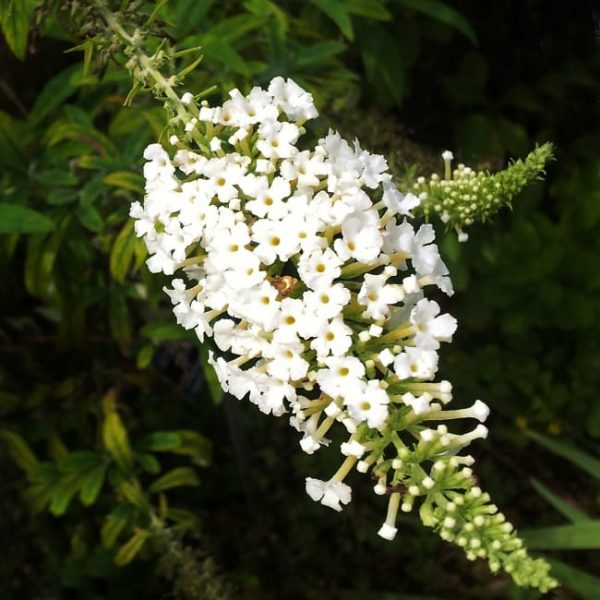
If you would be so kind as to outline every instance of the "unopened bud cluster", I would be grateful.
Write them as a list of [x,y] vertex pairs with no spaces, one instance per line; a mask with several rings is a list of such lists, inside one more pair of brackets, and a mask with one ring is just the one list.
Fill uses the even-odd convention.
[[552,144],[544,144],[533,151],[523,160],[518,160],[509,165],[506,169],[495,174],[484,171],[477,171],[461,163],[453,170],[451,166],[454,154],[446,150],[442,155],[445,165],[444,175],[432,174],[428,179],[422,176],[412,183],[412,192],[422,200],[418,212],[427,219],[436,213],[448,227],[456,229],[460,241],[466,241],[468,235],[462,230],[476,222],[485,222],[504,206],[510,206],[512,200],[526,185],[540,178],[544,171],[544,166],[552,156]]
[[[440,343],[451,341],[457,322],[426,294],[436,288],[450,296],[452,288],[447,269],[439,254],[432,225],[414,226],[411,212],[421,204],[416,194],[402,194],[392,182],[385,159],[347,142],[332,130],[311,149],[299,143],[306,121],[318,115],[311,96],[292,81],[276,77],[266,89],[254,88],[245,96],[235,89],[223,106],[197,105],[189,93],[181,101],[193,117],[186,123],[186,133],[203,141],[198,147],[173,135],[171,152],[154,143],[145,150],[146,197],[143,205],[136,202],[131,209],[137,235],[144,238],[149,252],[148,269],[171,276],[180,271],[167,290],[178,323],[202,339],[211,335],[222,354],[210,357],[223,389],[239,399],[247,398],[265,413],[290,416],[290,424],[301,434],[300,447],[310,455],[329,444],[328,433],[336,426],[348,435],[340,447],[342,464],[328,481],[307,477],[306,490],[311,498],[338,511],[351,500],[351,488],[344,480],[354,469],[374,479],[374,493],[388,496],[387,516],[378,534],[387,539],[395,538],[397,512],[418,509],[424,524],[464,548],[469,558],[486,557],[494,570],[504,567],[518,582],[546,589],[553,585],[546,563],[529,559],[520,542],[475,483],[470,467],[474,459],[458,453],[474,440],[486,437],[487,406],[478,399],[469,409],[447,410],[453,391],[449,381],[435,381]],[[452,433],[447,425],[458,419],[472,419],[478,424],[464,434]]]

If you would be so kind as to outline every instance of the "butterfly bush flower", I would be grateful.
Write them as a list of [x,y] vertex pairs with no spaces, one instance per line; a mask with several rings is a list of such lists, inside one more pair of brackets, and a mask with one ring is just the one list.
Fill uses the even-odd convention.
[[[328,481],[307,477],[305,490],[312,499],[339,512],[351,499],[351,488],[346,479],[351,472],[368,473],[375,482],[374,493],[388,498],[387,515],[378,535],[389,540],[395,538],[397,513],[417,509],[424,524],[464,549],[469,559],[487,558],[493,571],[505,568],[517,582],[546,589],[554,585],[544,561],[530,559],[509,523],[478,487],[470,469],[474,459],[459,453],[474,440],[486,437],[487,406],[478,400],[468,409],[448,410],[444,407],[453,399],[450,381],[435,381],[440,344],[450,342],[458,324],[430,295],[453,294],[448,271],[440,256],[431,224],[417,224],[410,213],[420,205],[419,197],[396,189],[383,156],[374,155],[331,130],[310,149],[299,145],[306,121],[318,116],[311,95],[292,81],[277,76],[266,89],[254,88],[245,96],[235,89],[223,106],[196,105],[192,96],[183,96],[191,117],[185,129],[191,137],[173,137],[171,151],[152,143],[145,151],[146,198],[131,207],[136,233],[146,241],[149,271],[175,275],[167,292],[178,324],[196,332],[200,341],[211,335],[222,354],[209,356],[224,391],[256,404],[262,412],[289,416],[290,423],[300,434],[300,448],[311,455],[329,444],[328,433],[335,427],[347,433],[339,449],[341,465]],[[453,434],[447,424],[459,419],[478,423],[469,431]]]

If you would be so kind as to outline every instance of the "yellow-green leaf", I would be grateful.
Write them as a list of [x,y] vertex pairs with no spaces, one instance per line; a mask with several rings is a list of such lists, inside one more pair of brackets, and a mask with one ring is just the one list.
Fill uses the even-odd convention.
[[114,561],[116,565],[121,567],[130,563],[140,551],[150,535],[149,531],[141,529],[138,529],[134,534],[119,550],[115,556]]
[[103,547],[109,549],[113,547],[122,531],[125,529],[134,513],[134,507],[130,505],[124,505],[118,507],[107,516],[101,528],[101,542]]
[[5,430],[0,430],[0,439],[8,446],[8,450],[11,457],[19,467],[28,472],[38,465],[38,461],[34,454],[26,442],[17,434],[13,432]]
[[82,479],[79,498],[83,505],[88,506],[94,503],[104,483],[108,464],[102,464],[89,471]]
[[134,255],[136,238],[132,219],[128,220],[116,238],[111,251],[109,267],[111,274],[116,281],[123,283],[129,271],[132,259]]
[[179,467],[170,471],[158,479],[150,486],[149,491],[151,493],[155,493],[176,487],[187,486],[197,486],[200,482],[198,476],[192,468],[188,467]]
[[117,171],[107,175],[103,178],[103,182],[107,185],[134,192],[141,196],[144,192],[144,179],[140,174],[129,171]]
[[103,442],[105,447],[109,453],[123,470],[127,471],[133,466],[133,457],[126,430],[116,410],[114,393],[110,392],[104,398],[104,405],[105,417],[103,425]]

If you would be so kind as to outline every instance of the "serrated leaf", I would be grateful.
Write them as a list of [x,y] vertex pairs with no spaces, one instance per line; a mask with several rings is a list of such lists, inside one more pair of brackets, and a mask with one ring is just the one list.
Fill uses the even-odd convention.
[[141,529],[138,529],[134,534],[119,550],[115,556],[114,561],[117,566],[122,567],[130,563],[141,550],[144,544],[150,535],[149,531]]
[[473,44],[478,45],[477,35],[471,26],[461,14],[446,4],[435,0],[398,0],[398,2],[411,9],[422,13],[432,18],[442,22],[457,30],[470,40]]
[[55,229],[55,223],[49,218],[40,212],[14,204],[4,203],[0,203],[0,234],[5,234],[20,233],[27,234],[49,232]]
[[600,549],[600,520],[592,520],[575,524],[521,531],[521,535],[529,549],[542,550],[564,550],[587,549]]
[[105,463],[94,468],[82,478],[79,498],[84,506],[90,506],[95,502],[101,490],[105,480],[108,465]]
[[600,460],[573,446],[561,441],[533,431],[527,431],[526,435],[548,450],[572,463],[576,466],[585,471],[600,481]]
[[7,445],[9,454],[16,464],[24,470],[24,471],[29,472],[39,464],[37,459],[28,445],[22,437],[15,433],[7,430],[0,430],[0,441],[3,441]]
[[134,228],[133,220],[128,220],[116,238],[111,251],[109,266],[111,274],[116,281],[120,283],[124,282],[130,268],[132,259],[134,255],[136,238]]
[[123,505],[125,506],[120,506],[114,510],[106,517],[101,529],[101,543],[103,547],[109,549],[113,547],[122,531],[125,529],[134,513],[134,507],[129,505]]
[[332,20],[338,27],[345,37],[351,41],[354,39],[354,35],[352,23],[348,10],[348,8],[342,0],[310,0],[310,2],[318,8]]
[[177,467],[156,480],[149,488],[149,493],[155,493],[182,486],[198,486],[200,483],[199,479],[195,471],[189,467]]

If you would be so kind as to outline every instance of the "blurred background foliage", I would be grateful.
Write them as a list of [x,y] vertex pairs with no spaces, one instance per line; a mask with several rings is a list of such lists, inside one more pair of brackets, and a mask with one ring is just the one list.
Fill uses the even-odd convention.
[[[164,110],[148,96],[123,109],[129,86],[128,72],[109,62],[101,80],[83,70],[83,55],[65,52],[79,42],[67,28],[67,5],[83,11],[86,3],[0,0],[0,278],[0,486],[1,598],[263,598],[316,599],[537,598],[537,593],[515,589],[504,576],[496,578],[405,516],[398,541],[390,545],[375,536],[384,507],[367,486],[355,486],[355,500],[341,517],[313,504],[304,494],[304,476],[330,474],[326,452],[318,460],[302,455],[287,424],[223,397],[205,366],[206,350],[174,326],[159,276],[150,277],[144,266],[145,253],[127,217],[130,204],[144,193],[140,156],[145,145],[164,134]],[[311,90],[323,115],[317,130],[335,126],[347,137],[358,136],[364,146],[387,155],[398,177],[406,182],[442,170],[441,151],[450,147],[459,160],[478,168],[500,168],[548,139],[555,143],[556,161],[549,166],[546,183],[530,187],[491,224],[473,226],[466,245],[440,228],[441,244],[458,292],[444,307],[459,319],[459,332],[443,357],[443,375],[455,383],[457,404],[481,397],[492,406],[491,437],[476,448],[481,482],[537,551],[545,551],[564,586],[555,598],[597,598],[600,426],[600,172],[598,12],[591,3],[407,0],[222,0],[170,0],[158,3],[157,18],[177,49],[202,47],[203,62],[187,79],[186,87],[197,92],[214,84],[217,101],[234,85],[246,90],[281,73]],[[150,15],[155,3],[128,1],[137,15]]]

